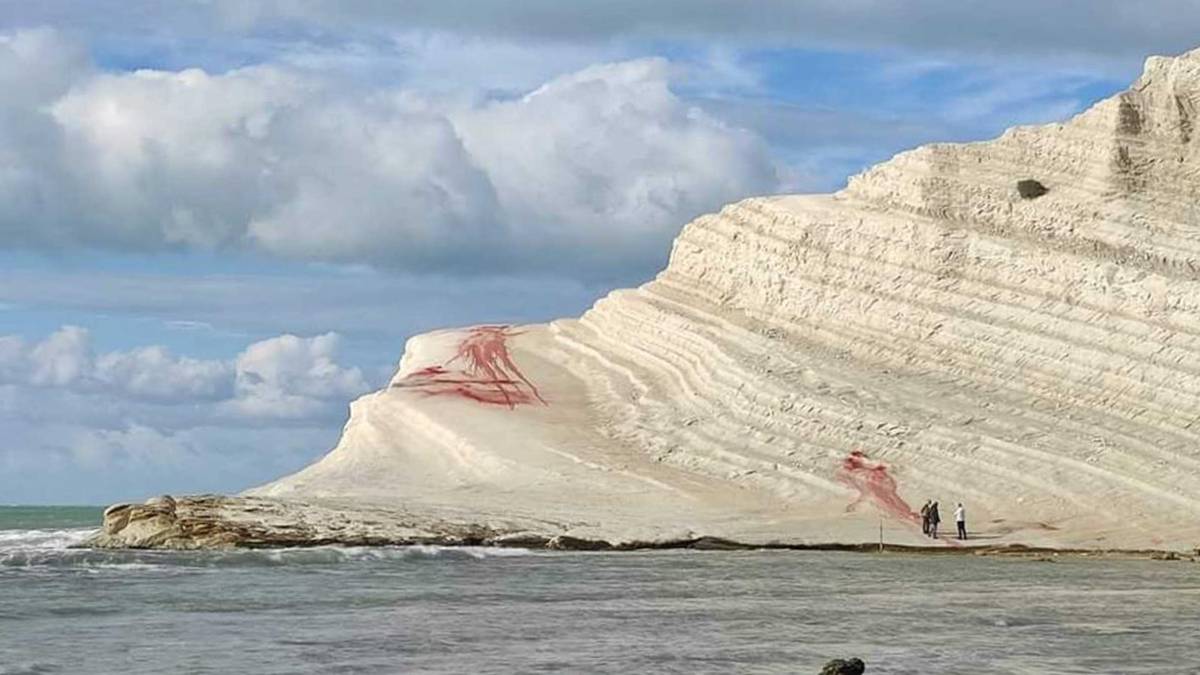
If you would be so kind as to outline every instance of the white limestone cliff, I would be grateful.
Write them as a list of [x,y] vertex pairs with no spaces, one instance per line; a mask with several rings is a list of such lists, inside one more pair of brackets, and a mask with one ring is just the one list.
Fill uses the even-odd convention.
[[[952,530],[953,503],[964,502],[977,543],[1079,548],[1191,549],[1200,541],[1200,51],[1173,58],[1152,58],[1133,87],[1062,124],[1016,128],[987,143],[930,145],[906,152],[855,177],[838,194],[752,198],[688,223],[675,242],[669,265],[652,283],[606,296],[580,318],[538,325],[441,331],[412,338],[390,387],[357,400],[339,446],[313,466],[248,493],[258,499],[353,509],[371,505],[424,515],[453,513],[460,523],[506,520],[509,532],[534,531],[608,542],[688,540],[709,535],[749,543],[857,543],[878,541],[917,545],[928,543],[911,512],[927,499],[940,499],[944,530]],[[1016,184],[1036,180],[1047,192],[1023,197]]]

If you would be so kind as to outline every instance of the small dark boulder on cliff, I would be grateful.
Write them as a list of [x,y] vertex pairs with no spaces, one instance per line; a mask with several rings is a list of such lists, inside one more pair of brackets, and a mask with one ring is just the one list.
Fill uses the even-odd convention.
[[1048,193],[1049,189],[1039,181],[1032,179],[1018,180],[1016,185],[1019,195],[1024,199],[1034,199]]
[[820,672],[820,675],[862,675],[866,669],[865,664],[861,659],[855,658],[845,660],[841,659],[835,659],[828,662]]

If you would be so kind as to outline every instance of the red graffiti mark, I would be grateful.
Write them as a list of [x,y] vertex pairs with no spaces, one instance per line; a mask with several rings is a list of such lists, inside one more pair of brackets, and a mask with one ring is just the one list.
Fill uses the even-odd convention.
[[460,343],[454,356],[442,365],[429,366],[413,372],[391,386],[395,388],[411,389],[429,396],[458,396],[481,403],[506,406],[511,409],[521,404],[546,403],[533,383],[527,379],[513,361],[506,345],[507,338],[520,334],[512,331],[510,326],[480,326],[469,329]]
[[887,464],[872,462],[862,451],[856,450],[843,460],[836,479],[859,492],[855,501],[848,506],[847,511],[852,510],[865,500],[870,500],[881,512],[899,519],[916,523],[920,523],[920,516],[898,495],[896,482],[888,472]]

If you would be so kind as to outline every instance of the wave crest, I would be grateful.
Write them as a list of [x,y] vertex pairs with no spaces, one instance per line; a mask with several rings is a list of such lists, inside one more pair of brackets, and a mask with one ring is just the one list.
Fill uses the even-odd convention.
[[36,530],[0,531],[0,570],[15,569],[75,568],[85,570],[139,570],[229,567],[261,567],[307,565],[373,564],[404,561],[418,562],[431,560],[466,561],[532,555],[533,551],[521,548],[421,545],[385,547],[350,547],[328,546],[249,550],[243,549],[223,551],[163,551],[117,550],[75,548],[96,530],[90,529]]

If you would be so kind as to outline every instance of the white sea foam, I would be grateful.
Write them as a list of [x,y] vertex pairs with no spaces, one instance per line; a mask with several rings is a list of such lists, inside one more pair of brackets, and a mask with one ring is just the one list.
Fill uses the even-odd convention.
[[399,549],[411,554],[423,555],[434,557],[446,554],[460,554],[479,559],[494,557],[509,557],[530,555],[534,552],[525,548],[513,548],[466,546],[457,547],[453,546],[423,545],[415,545]]
[[54,567],[69,567],[92,568],[103,566],[125,566],[144,563],[131,562],[129,555],[113,551],[96,551],[74,548],[95,532],[94,528],[0,530],[0,569],[24,569]]
[[64,549],[81,543],[90,535],[95,532],[95,528],[74,528],[46,530],[37,529],[25,530],[0,530],[0,554],[14,550],[49,550]]
[[457,559],[484,559],[533,555],[531,549],[465,546],[414,545],[391,547],[353,547],[329,546],[277,549],[262,551],[236,551],[225,554],[231,558],[251,559],[257,558],[276,564],[298,564],[385,561],[440,558]]
[[463,547],[428,545],[389,547],[353,547],[327,546],[278,549],[218,551],[149,551],[97,550],[73,548],[93,533],[93,528],[51,530],[18,530],[0,531],[0,568],[76,568],[90,570],[121,570],[132,571],[168,568],[197,568],[255,566],[332,565],[350,563],[392,562],[407,560],[478,560],[533,555],[530,549],[468,546]]

